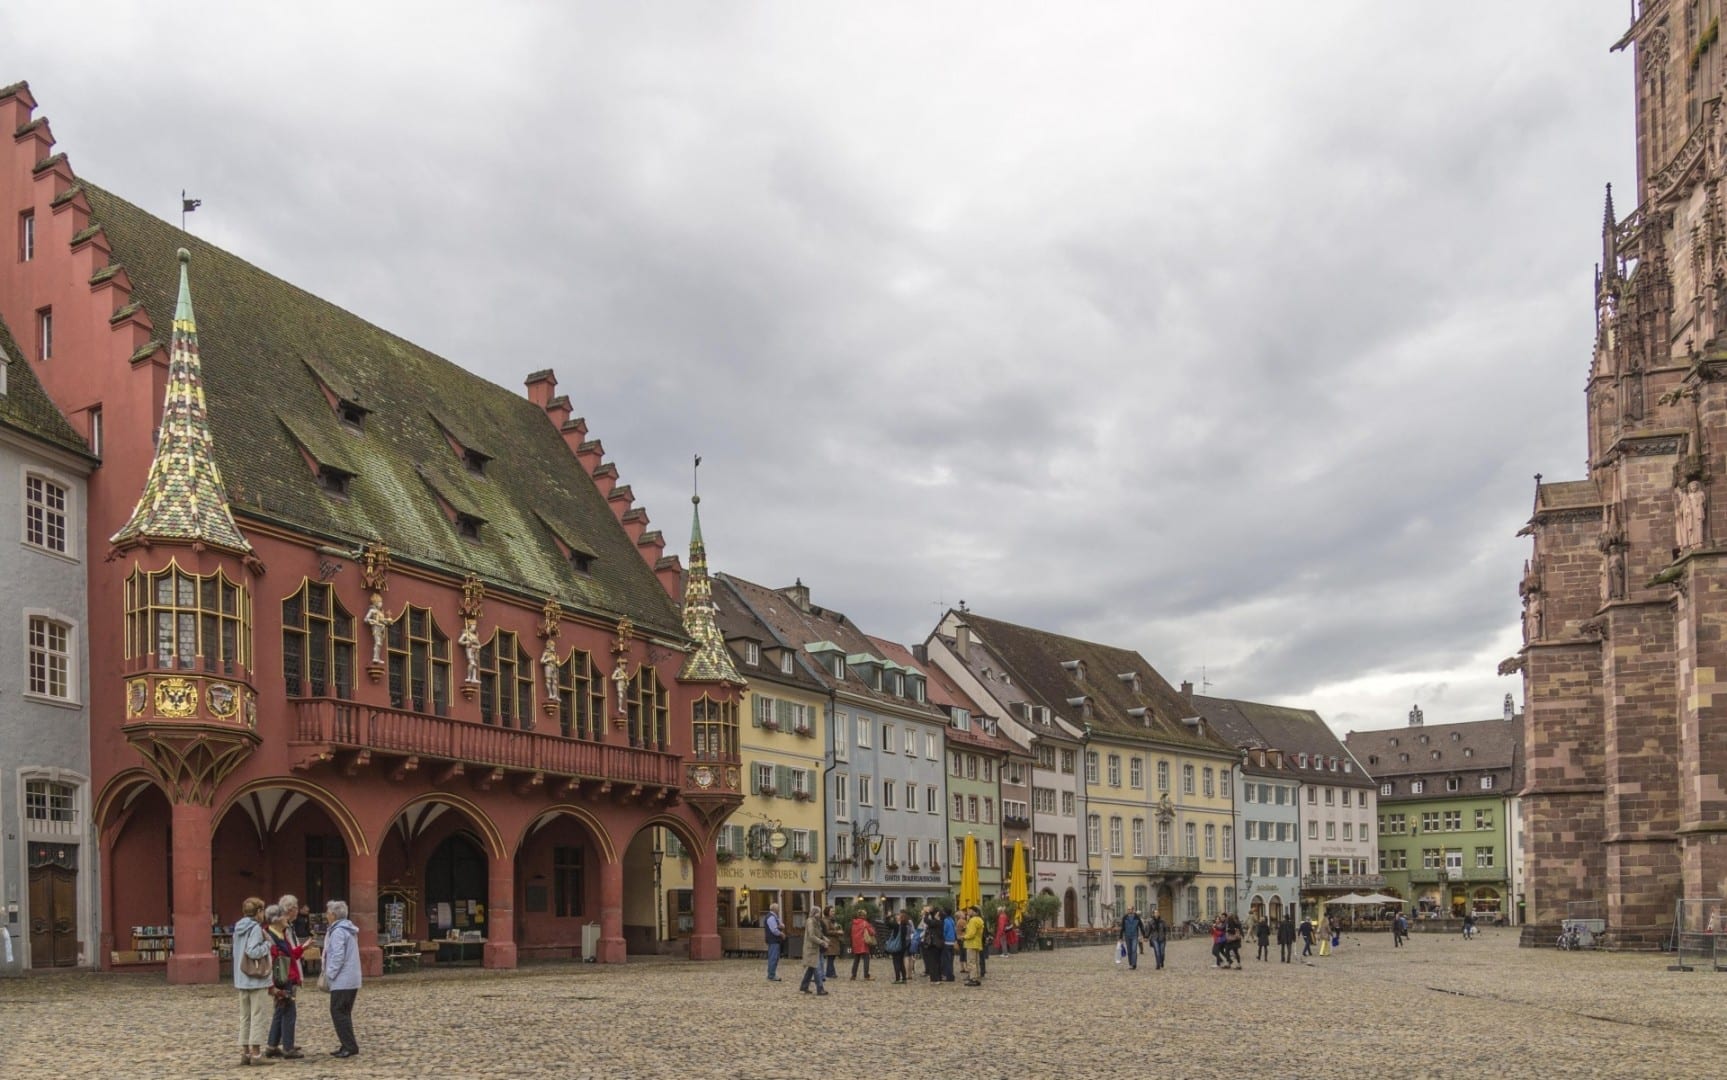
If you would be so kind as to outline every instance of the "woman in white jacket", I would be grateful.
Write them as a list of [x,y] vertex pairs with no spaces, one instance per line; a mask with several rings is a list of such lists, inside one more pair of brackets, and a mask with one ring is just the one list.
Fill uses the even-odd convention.
[[[234,925],[231,945],[234,986],[240,991],[241,1003],[239,1042],[242,1053],[241,1065],[263,1064],[269,1062],[262,1049],[267,1037],[273,1004],[269,991],[273,984],[270,972],[270,943],[259,920],[265,908],[264,900],[249,897],[242,905],[242,916]],[[262,960],[263,974],[249,974],[245,969],[258,966],[258,960]]]
[[356,1056],[359,1052],[353,1029],[352,1010],[362,979],[356,926],[348,918],[348,905],[342,900],[330,900],[325,907],[329,926],[324,943],[322,981],[327,983],[330,994],[331,1021],[341,1045],[332,1055],[341,1059]]

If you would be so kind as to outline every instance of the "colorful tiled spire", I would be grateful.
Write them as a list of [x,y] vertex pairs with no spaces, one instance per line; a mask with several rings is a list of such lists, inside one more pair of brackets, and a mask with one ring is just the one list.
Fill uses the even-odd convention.
[[699,517],[700,493],[692,495],[693,521],[689,550],[690,564],[686,580],[682,615],[685,632],[696,642],[696,647],[686,660],[679,677],[680,681],[725,682],[741,686],[746,684],[716,623],[711,580],[709,576]]
[[116,546],[145,541],[193,541],[245,554],[252,548],[235,524],[213,455],[188,278],[189,253],[181,248],[179,292],[173,323],[166,393],[155,453],[141,496],[128,523],[111,538]]

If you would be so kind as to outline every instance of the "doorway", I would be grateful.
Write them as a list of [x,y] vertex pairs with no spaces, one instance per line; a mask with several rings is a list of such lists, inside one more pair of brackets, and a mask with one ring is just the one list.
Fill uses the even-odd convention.
[[29,870],[29,895],[31,966],[35,968],[75,967],[78,957],[77,925],[77,871],[57,865],[42,865]]
[[1077,927],[1079,923],[1078,918],[1078,909],[1077,896],[1074,890],[1070,887],[1065,892],[1063,903],[1063,925],[1067,927]]

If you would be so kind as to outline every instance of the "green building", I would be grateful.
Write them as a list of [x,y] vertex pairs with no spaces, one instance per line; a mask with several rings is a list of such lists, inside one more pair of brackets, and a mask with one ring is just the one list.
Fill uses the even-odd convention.
[[1460,917],[1468,910],[1485,919],[1517,919],[1515,801],[1521,783],[1523,718],[1508,706],[1502,719],[1427,726],[1418,707],[1411,710],[1409,724],[1401,728],[1349,733],[1344,742],[1378,784],[1378,868],[1386,877],[1385,893],[1405,899],[1414,917]]

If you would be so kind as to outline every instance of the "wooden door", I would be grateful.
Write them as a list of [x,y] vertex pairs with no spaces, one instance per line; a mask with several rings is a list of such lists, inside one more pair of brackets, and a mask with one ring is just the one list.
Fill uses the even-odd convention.
[[52,866],[32,868],[29,873],[30,903],[31,957],[32,968],[67,967],[76,965],[78,952],[76,897],[77,871]]

